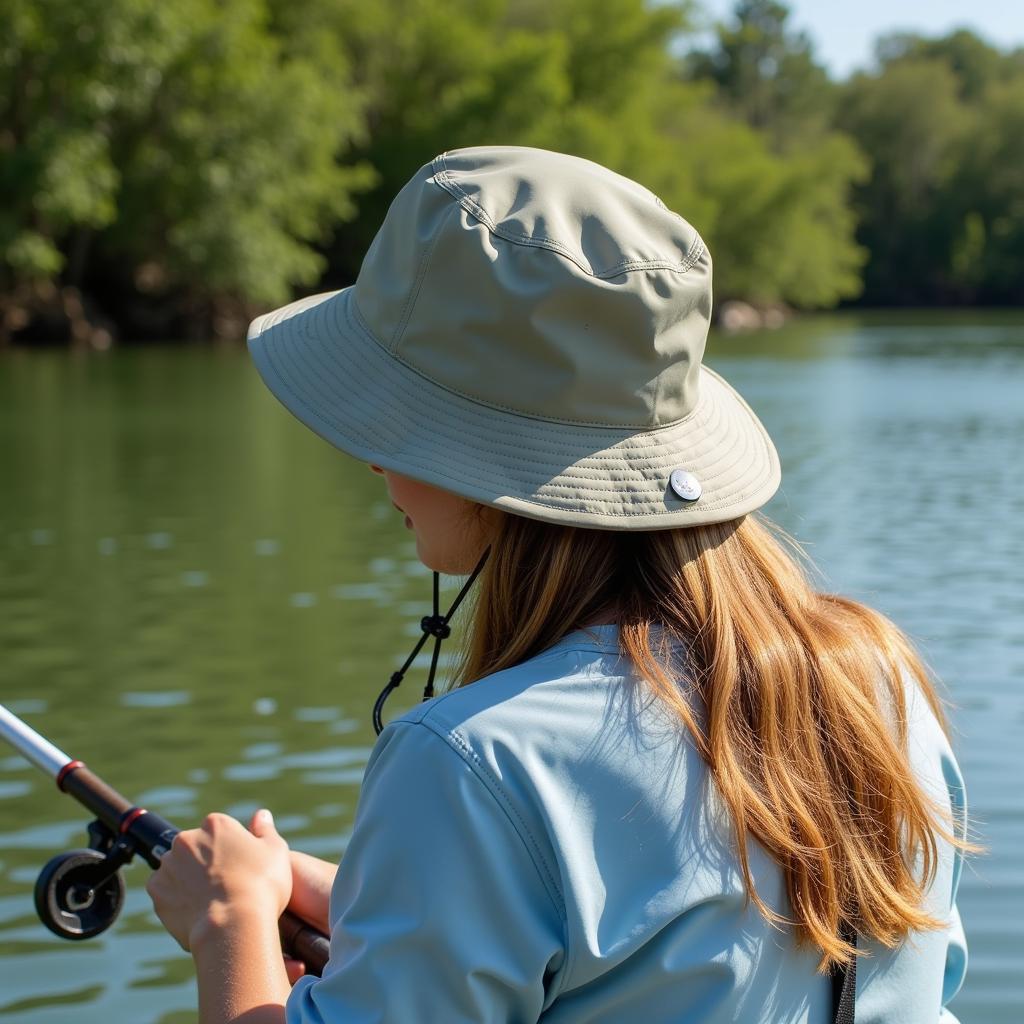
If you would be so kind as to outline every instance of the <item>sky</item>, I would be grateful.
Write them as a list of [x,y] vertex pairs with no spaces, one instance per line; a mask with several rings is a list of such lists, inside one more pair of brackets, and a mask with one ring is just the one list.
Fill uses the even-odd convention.
[[[794,29],[806,31],[814,43],[815,54],[835,78],[844,78],[852,71],[869,67],[872,61],[874,39],[895,30],[911,30],[926,35],[943,35],[954,28],[967,27],[1001,50],[1024,46],[1024,2],[1020,0],[859,0],[854,4],[845,0],[787,0],[791,13],[789,23]],[[734,5],[733,0],[701,0],[701,5],[712,21],[727,19]]]

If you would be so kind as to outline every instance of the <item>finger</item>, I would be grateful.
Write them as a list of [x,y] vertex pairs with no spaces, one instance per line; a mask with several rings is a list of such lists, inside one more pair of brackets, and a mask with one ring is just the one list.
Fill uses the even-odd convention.
[[150,875],[147,880],[145,886],[145,890],[155,905],[158,899],[162,898],[161,884],[162,878],[158,876],[158,872],[154,871]]
[[263,808],[256,811],[253,815],[250,824],[250,831],[256,836],[260,838],[270,838],[278,836],[272,814],[268,809]]
[[271,812],[266,809],[260,809],[253,817],[251,828],[254,835],[262,841],[278,847],[284,851],[288,851],[288,843],[278,832]]
[[250,819],[249,828],[250,832],[258,837],[263,835],[267,824],[273,825],[273,819],[270,811],[264,808],[255,811]]
[[211,835],[217,834],[230,829],[239,827],[239,823],[231,816],[221,812],[213,812],[206,815],[199,830]]
[[188,944],[176,935],[174,927],[173,906],[167,906],[165,902],[166,895],[160,885],[159,872],[154,870],[147,881],[145,888],[152,901],[154,912],[160,922],[171,936],[185,952],[189,952]]
[[306,966],[304,962],[285,956],[284,963],[287,977],[290,984],[294,985],[298,979],[306,973]]

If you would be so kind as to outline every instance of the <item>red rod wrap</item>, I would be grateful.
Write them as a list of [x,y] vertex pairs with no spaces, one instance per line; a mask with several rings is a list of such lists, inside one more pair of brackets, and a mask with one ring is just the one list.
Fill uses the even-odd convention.
[[137,819],[148,813],[146,809],[139,807],[133,807],[125,814],[120,823],[119,830],[122,835],[126,833]]
[[62,767],[56,778],[56,785],[62,791],[64,791],[64,781],[68,774],[77,769],[86,767],[83,761],[77,760],[72,760]]

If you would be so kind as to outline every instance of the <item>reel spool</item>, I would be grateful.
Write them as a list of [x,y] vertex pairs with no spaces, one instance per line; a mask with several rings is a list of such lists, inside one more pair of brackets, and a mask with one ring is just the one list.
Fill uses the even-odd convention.
[[125,900],[125,883],[116,867],[111,873],[109,856],[95,849],[80,849],[55,856],[45,865],[37,879],[34,893],[35,907],[41,921],[51,931],[64,939],[83,940],[104,932],[118,917]]

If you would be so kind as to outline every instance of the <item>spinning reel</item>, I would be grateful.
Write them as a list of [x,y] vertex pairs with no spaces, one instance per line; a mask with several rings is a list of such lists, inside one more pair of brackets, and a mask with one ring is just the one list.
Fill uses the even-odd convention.
[[[43,924],[56,935],[69,940],[83,940],[102,933],[115,922],[124,904],[125,886],[120,871],[136,854],[157,870],[179,830],[158,815],[134,805],[78,760],[73,760],[0,704],[0,736],[56,781],[58,788],[80,802],[96,818],[88,825],[89,847],[56,855],[45,865],[37,879],[34,894],[35,907]],[[328,938],[286,910],[278,922],[283,951],[306,964],[307,973],[319,975],[327,962],[330,948]]]
[[133,843],[115,835],[102,821],[96,820],[88,826],[89,848],[70,851],[56,855],[47,862],[37,879],[34,894],[35,908],[42,923],[55,934],[68,940],[82,940],[100,934],[113,924],[123,907],[126,889],[120,871],[136,853]]

